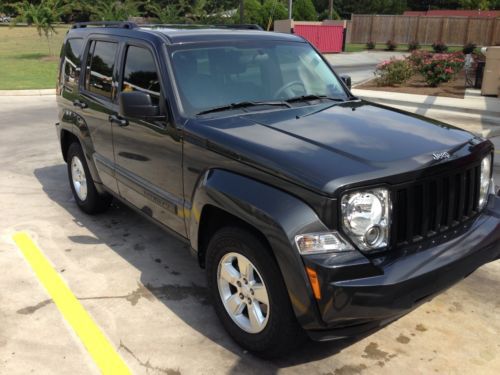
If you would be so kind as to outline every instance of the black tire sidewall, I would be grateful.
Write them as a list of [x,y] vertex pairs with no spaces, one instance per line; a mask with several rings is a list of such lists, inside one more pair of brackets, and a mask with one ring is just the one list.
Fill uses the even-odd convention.
[[[279,269],[274,258],[265,244],[255,236],[247,231],[239,228],[224,228],[215,234],[208,246],[206,264],[208,284],[216,312],[225,328],[237,343],[260,356],[271,358],[278,356],[294,347],[299,342],[298,338],[300,329],[292,309],[286,288]],[[261,276],[268,292],[270,315],[266,326],[263,331],[255,334],[247,333],[236,324],[229,315],[224,306],[219,292],[217,280],[218,266],[220,261],[224,255],[231,252],[241,254],[251,261]]]
[[[109,206],[109,197],[100,196],[96,189],[92,176],[89,170],[85,156],[81,146],[77,143],[72,143],[69,148],[67,154],[67,167],[69,182],[74,198],[78,206],[85,212],[91,214],[100,212]],[[84,170],[87,186],[87,195],[85,200],[81,200],[76,192],[72,179],[71,167],[72,161],[75,156],[79,159],[82,164]]]

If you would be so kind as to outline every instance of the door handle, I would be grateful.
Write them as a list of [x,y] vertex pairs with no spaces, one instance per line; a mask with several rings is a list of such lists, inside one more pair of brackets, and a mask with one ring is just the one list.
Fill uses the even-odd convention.
[[82,101],[78,100],[79,99],[73,101],[73,105],[76,107],[78,107],[82,109],[86,108],[89,106],[84,102],[80,102]]
[[127,126],[128,125],[128,121],[127,120],[120,117],[116,115],[110,115],[109,117],[109,121],[112,123],[116,123],[118,126],[123,127]]

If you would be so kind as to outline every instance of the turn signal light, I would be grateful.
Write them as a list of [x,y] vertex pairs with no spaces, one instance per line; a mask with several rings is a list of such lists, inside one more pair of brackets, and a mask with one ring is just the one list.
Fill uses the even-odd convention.
[[317,273],[316,271],[308,267],[306,267],[306,271],[309,279],[310,281],[314,296],[317,300],[321,300],[321,291]]

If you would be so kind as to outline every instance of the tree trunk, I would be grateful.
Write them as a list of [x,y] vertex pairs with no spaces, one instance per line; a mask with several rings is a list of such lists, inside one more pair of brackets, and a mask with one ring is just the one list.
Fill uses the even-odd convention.
[[50,43],[50,39],[48,34],[46,34],[47,43],[48,43],[49,56],[52,56],[51,48]]

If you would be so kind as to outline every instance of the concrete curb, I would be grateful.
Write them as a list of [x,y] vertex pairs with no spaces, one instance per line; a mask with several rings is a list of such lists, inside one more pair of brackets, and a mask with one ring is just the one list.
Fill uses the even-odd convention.
[[55,95],[56,93],[55,89],[32,89],[30,90],[0,90],[0,96],[38,96]]
[[384,104],[390,104],[408,107],[414,107],[432,109],[437,109],[446,111],[473,114],[495,118],[499,119],[498,124],[500,127],[500,99],[496,98],[485,98],[485,97],[461,99],[399,93],[373,90],[364,90],[355,88],[352,90],[355,95],[367,100],[369,100]]

